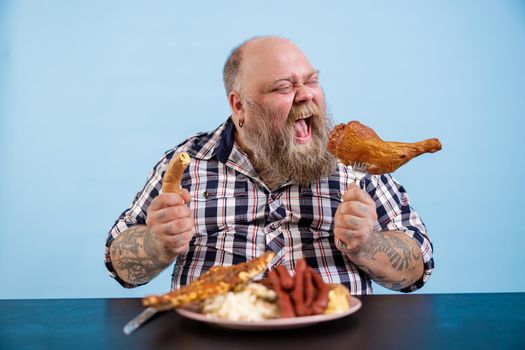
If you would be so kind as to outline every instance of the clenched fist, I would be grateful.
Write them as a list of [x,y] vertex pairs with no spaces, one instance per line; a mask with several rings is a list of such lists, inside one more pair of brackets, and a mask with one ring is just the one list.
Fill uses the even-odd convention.
[[361,189],[353,182],[349,187],[347,191],[343,196],[343,201],[337,209],[334,219],[335,223],[334,234],[336,241],[339,240],[344,244],[338,244],[338,246],[344,253],[356,254],[361,250],[368,240],[373,231],[377,221],[377,216],[375,203],[369,195],[365,191]]
[[189,193],[186,189],[182,189],[181,194],[167,193],[162,193],[153,200],[147,211],[146,225],[164,249],[167,256],[173,257],[186,252],[189,247],[189,243],[193,236],[194,220],[191,212],[187,205],[190,199]]

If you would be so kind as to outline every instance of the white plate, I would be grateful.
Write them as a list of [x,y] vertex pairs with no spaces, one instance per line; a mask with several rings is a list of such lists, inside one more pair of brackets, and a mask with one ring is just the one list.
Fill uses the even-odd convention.
[[345,317],[357,311],[362,305],[360,300],[352,296],[350,298],[350,307],[347,311],[340,313],[325,315],[320,315],[299,317],[278,319],[272,319],[261,321],[233,321],[204,315],[188,309],[181,308],[175,310],[182,316],[191,319],[226,328],[241,330],[264,330],[287,329],[303,327],[319,323],[333,320]]

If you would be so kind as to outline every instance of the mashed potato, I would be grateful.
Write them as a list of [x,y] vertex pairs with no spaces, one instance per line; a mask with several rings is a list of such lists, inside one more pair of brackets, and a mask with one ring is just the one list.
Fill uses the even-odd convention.
[[239,291],[230,292],[213,297],[205,300],[201,306],[201,313],[211,317],[215,317],[237,321],[259,321],[279,317],[279,310],[276,302],[276,293],[272,290],[267,288],[261,284],[257,283],[250,283],[243,289]]
[[[275,292],[258,283],[250,283],[240,290],[238,290],[206,299],[200,306],[200,312],[207,316],[220,318],[235,321],[261,321],[280,317],[279,308],[276,302],[277,296]],[[328,306],[323,314],[332,314],[346,312],[350,307],[350,294],[346,286],[333,284],[330,287]]]

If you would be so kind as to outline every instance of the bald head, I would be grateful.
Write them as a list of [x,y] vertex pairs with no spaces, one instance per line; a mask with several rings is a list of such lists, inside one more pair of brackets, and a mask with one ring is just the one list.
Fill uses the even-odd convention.
[[249,39],[233,49],[224,66],[223,73],[223,80],[227,95],[234,91],[241,93],[244,91],[244,85],[246,78],[243,74],[247,69],[260,67],[268,57],[272,57],[272,55],[284,49],[290,49],[295,50],[304,56],[299,48],[290,40],[285,38],[274,36],[257,36]]
[[254,167],[269,188],[274,188],[287,179],[298,184],[305,184],[331,173],[335,166],[335,158],[325,149],[329,130],[323,91],[319,83],[319,71],[314,68],[300,49],[289,40],[278,37],[256,37],[245,42],[233,50],[224,67],[224,81],[232,113],[230,118],[235,126],[235,143],[246,153]]

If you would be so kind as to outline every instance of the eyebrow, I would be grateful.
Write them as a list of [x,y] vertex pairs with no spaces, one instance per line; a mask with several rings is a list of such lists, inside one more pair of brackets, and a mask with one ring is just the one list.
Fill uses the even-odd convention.
[[[320,73],[320,71],[319,70],[315,70],[308,73],[303,76],[304,80],[308,80],[309,79],[313,76]],[[275,80],[271,85],[273,85],[281,81],[292,81],[293,79],[293,75],[288,76],[288,77]]]
[[304,80],[307,80],[313,76],[320,73],[320,71],[319,70],[315,70],[310,73],[306,75],[305,76],[306,79]]

